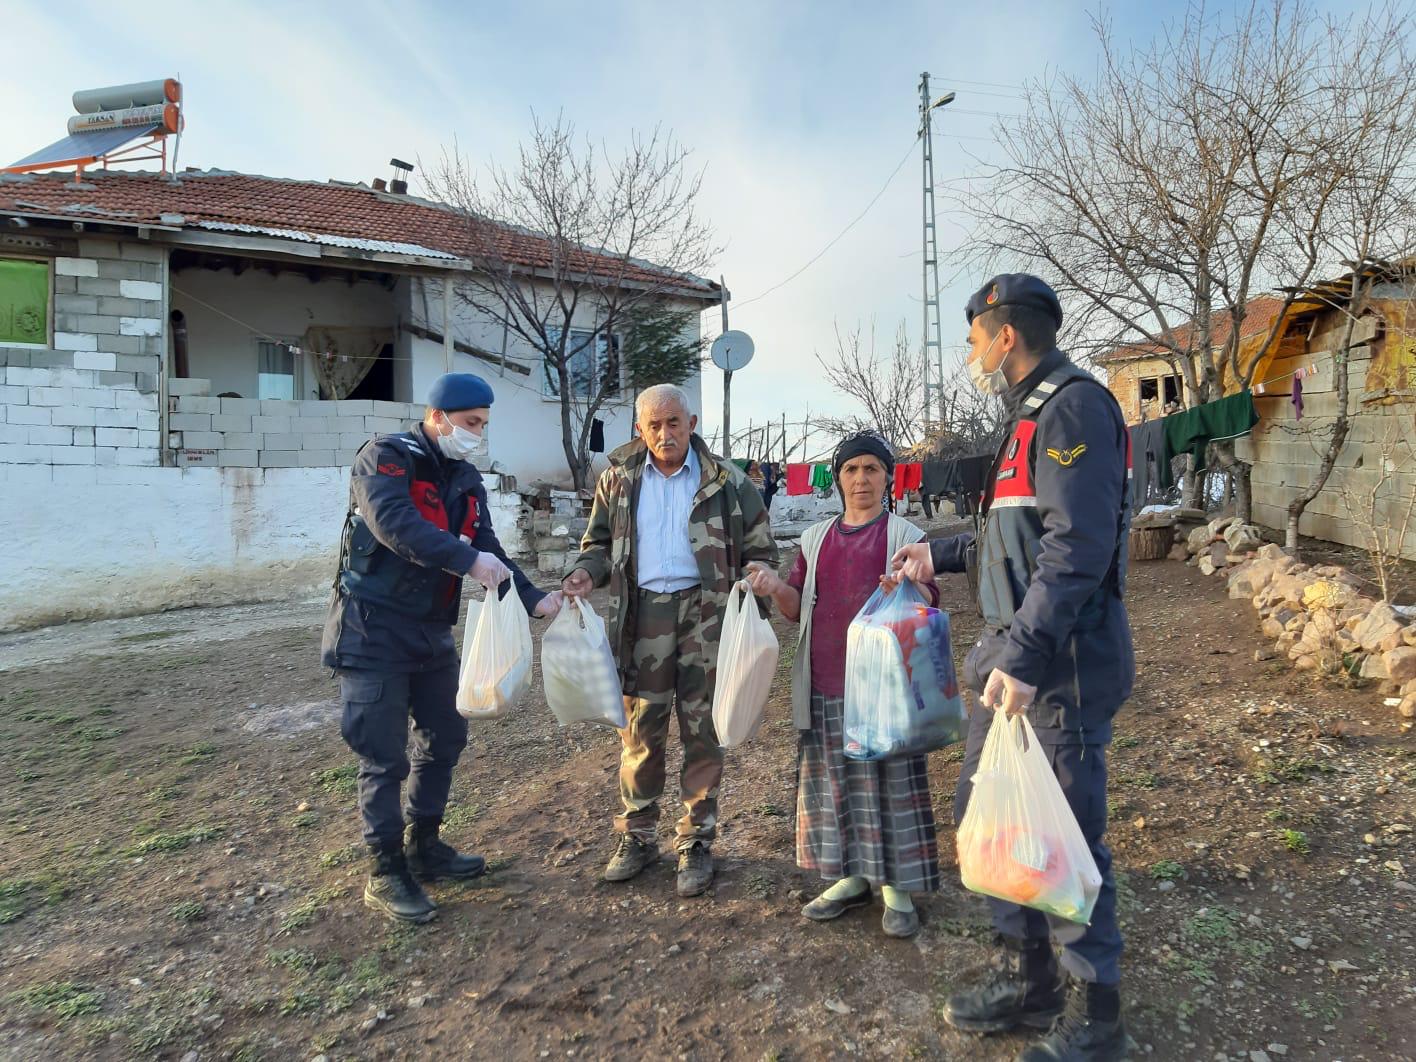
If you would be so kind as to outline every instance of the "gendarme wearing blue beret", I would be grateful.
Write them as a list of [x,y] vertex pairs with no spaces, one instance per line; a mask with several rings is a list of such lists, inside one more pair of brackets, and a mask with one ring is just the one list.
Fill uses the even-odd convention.
[[[1017,1057],[1030,1060],[1123,1058],[1127,1045],[1119,990],[1121,938],[1116,919],[1111,856],[1106,844],[1106,758],[1114,716],[1131,693],[1136,665],[1123,597],[1129,516],[1128,434],[1119,406],[1109,391],[1057,348],[1056,335],[1064,317],[1057,294],[1043,279],[1027,274],[1003,274],[991,279],[968,300],[969,376],[980,390],[1001,397],[1006,423],[982,500],[984,520],[977,544],[972,533],[900,549],[893,562],[911,580],[965,568],[977,546],[978,597],[985,629],[963,664],[962,679],[981,699],[971,719],[954,807],[956,824],[965,822],[984,743],[995,719],[1025,714],[1083,834],[1100,876],[1058,904],[998,887],[990,894],[993,922],[1005,952],[992,978],[965,982],[948,998],[943,1016],[954,1027],[980,1034],[1024,1027],[1050,1030]],[[993,834],[968,826],[958,832],[961,866],[986,859]],[[1056,853],[1058,841],[1042,830],[1014,841]]]
[[[460,610],[463,576],[472,576],[505,601],[513,592],[528,612],[546,618],[558,612],[563,595],[538,590],[504,551],[493,528],[482,476],[472,462],[490,418],[493,391],[486,381],[472,373],[448,373],[431,384],[424,419],[403,432],[377,435],[361,447],[353,462],[338,573],[323,637],[322,662],[341,675],[342,737],[359,758],[358,803],[371,866],[363,898],[367,906],[397,921],[420,923],[432,919],[438,910],[419,882],[477,877],[486,870],[483,857],[461,854],[438,836],[455,768],[467,740],[467,720],[458,712],[459,659],[452,631]],[[414,753],[408,754],[410,715]]]

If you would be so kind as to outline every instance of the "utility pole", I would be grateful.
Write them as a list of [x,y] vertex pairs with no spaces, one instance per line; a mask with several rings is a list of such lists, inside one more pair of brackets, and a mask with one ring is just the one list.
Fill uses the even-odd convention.
[[[723,399],[723,446],[722,457],[732,458],[730,409],[731,405],[730,398],[732,370],[724,370]],[[725,278],[720,275],[720,295],[722,322],[722,331],[725,335],[729,330],[727,300],[727,292]]]
[[923,429],[927,439],[931,422],[931,364],[936,363],[938,370],[941,407],[943,399],[942,343],[939,300],[938,249],[935,203],[931,111],[953,101],[955,93],[949,92],[935,100],[930,98],[930,74],[926,71],[921,74],[919,89],[920,138],[922,147],[922,240],[923,260],[922,269],[923,333]]

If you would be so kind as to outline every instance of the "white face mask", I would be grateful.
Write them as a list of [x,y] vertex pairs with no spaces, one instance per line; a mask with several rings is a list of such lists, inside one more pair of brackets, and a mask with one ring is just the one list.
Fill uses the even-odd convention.
[[462,427],[448,422],[452,430],[447,434],[437,435],[437,442],[443,454],[450,459],[455,460],[470,461],[481,445],[481,436]]
[[1001,334],[1001,330],[995,335],[982,356],[976,360],[968,363],[967,368],[970,379],[974,386],[983,393],[998,396],[1005,394],[1009,389],[1009,383],[1003,371],[1003,367],[1012,351],[1007,353],[997,367],[990,372],[983,369],[983,364]]

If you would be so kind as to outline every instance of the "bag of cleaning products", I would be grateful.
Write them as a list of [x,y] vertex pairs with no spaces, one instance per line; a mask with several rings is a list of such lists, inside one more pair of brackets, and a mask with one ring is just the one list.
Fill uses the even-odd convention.
[[475,600],[469,603],[465,626],[461,670],[456,706],[460,714],[471,719],[487,719],[500,717],[523,700],[531,684],[532,644],[528,613],[514,588],[501,598],[495,590],[488,591],[480,606]]
[[607,637],[605,623],[582,598],[569,598],[542,638],[541,667],[547,703],[562,726],[579,721],[589,721],[623,729],[627,724],[619,676]]
[[729,594],[719,646],[712,712],[715,730],[721,747],[731,747],[745,743],[755,734],[764,716],[767,698],[775,674],[779,651],[778,641],[769,621],[762,616],[755,599],[747,589],[744,582],[735,583]]
[[960,740],[964,733],[966,714],[954,671],[948,614],[930,606],[911,581],[902,580],[893,591],[878,588],[848,628],[845,676],[844,721],[845,756],[859,760],[884,760],[924,754]]
[[1077,821],[1028,720],[1021,715],[1010,718],[1000,709],[995,712],[973,780],[967,810],[957,832],[957,850],[962,882],[970,890],[1037,909],[1079,923],[1088,923],[1103,880]]

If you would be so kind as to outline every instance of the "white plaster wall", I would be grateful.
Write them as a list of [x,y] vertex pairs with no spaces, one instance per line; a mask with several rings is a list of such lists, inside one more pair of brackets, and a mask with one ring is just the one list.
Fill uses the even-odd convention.
[[[26,505],[0,505],[0,536],[8,547],[0,553],[0,631],[79,619],[128,615],[191,606],[291,599],[323,592],[332,582],[348,493],[348,470],[339,468],[113,468],[0,465],[0,488],[11,497],[22,490]],[[525,546],[517,523],[520,496],[500,493],[498,477],[487,477],[494,527],[508,551],[518,552]],[[88,518],[74,519],[78,499]]]
[[[230,270],[191,268],[171,273],[171,307],[186,314],[190,376],[211,380],[213,396],[231,390],[246,398],[257,398],[257,345],[262,339],[253,329],[280,340],[297,343],[312,325],[397,328],[401,303],[396,293],[373,281],[361,280],[351,285],[342,279],[327,279],[313,283],[296,273],[271,274],[250,268],[238,276]],[[307,356],[294,398],[319,399],[317,379]],[[233,321],[199,303],[209,304],[237,319]],[[414,401],[407,394],[394,394],[392,401]],[[401,377],[396,364],[395,385]]]

